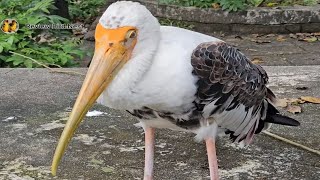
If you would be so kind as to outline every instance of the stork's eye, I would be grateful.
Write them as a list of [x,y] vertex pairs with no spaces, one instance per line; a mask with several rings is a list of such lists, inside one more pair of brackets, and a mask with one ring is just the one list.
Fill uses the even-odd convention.
[[129,30],[127,33],[127,37],[126,35],[127,39],[131,39],[136,38],[137,35],[136,30]]

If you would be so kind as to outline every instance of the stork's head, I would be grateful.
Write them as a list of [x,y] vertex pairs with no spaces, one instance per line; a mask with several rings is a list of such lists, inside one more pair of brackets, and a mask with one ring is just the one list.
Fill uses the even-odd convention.
[[95,35],[95,53],[83,84],[68,121],[64,129],[55,152],[52,164],[52,175],[56,174],[58,164],[73,134],[89,109],[94,103],[102,92],[106,89],[117,75],[127,66],[133,61],[140,61],[137,57],[150,52],[156,46],[159,36],[160,25],[155,17],[143,6],[138,3],[122,1],[110,5],[101,18],[96,28]]

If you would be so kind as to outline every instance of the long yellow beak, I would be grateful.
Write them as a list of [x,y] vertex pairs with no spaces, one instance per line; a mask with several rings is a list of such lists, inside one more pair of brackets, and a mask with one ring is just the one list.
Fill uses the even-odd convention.
[[53,158],[52,166],[51,170],[53,175],[55,176],[57,171],[58,165],[65,151],[67,146],[75,131],[86,114],[87,112],[94,103],[99,96],[106,88],[110,83],[114,77],[127,61],[129,59],[128,54],[125,47],[120,43],[115,43],[110,47],[100,48],[96,51],[90,66],[83,84],[74,106],[70,116],[63,131],[61,136]]

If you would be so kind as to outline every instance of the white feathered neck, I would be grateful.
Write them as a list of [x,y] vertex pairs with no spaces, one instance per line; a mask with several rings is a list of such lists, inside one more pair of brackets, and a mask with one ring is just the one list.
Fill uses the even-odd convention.
[[190,109],[193,105],[197,88],[196,85],[197,77],[192,75],[193,68],[190,60],[193,50],[201,43],[211,41],[216,41],[219,39],[202,34],[180,28],[160,26],[156,18],[143,6],[137,3],[127,2],[119,2],[110,6],[99,21],[107,28],[115,28],[112,22],[113,16],[119,15],[122,20],[118,23],[115,19],[116,26],[134,26],[138,28],[138,41],[133,51],[133,56],[118,74],[108,88],[102,93],[97,102],[115,109],[129,110],[136,109],[146,106],[155,110],[169,112],[174,112],[178,114]]
[[160,25],[157,20],[146,7],[138,3],[129,1],[120,1],[110,5],[98,22],[105,28],[110,29],[126,26],[131,26],[136,27],[138,31],[137,42],[132,53],[131,59],[127,63],[120,71],[103,94],[99,97],[98,102],[99,102],[113,108],[120,109],[126,109],[135,105],[133,103],[128,101],[128,97],[133,96],[132,93],[136,83],[140,81],[144,74],[150,67],[152,63],[153,57],[158,47],[160,39]]

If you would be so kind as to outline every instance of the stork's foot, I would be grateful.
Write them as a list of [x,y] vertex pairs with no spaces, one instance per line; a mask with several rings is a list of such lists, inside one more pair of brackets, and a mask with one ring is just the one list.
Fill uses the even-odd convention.
[[217,180],[219,179],[218,172],[218,166],[216,152],[215,143],[215,139],[213,138],[209,138],[207,139],[206,140],[206,146],[207,150],[208,158],[210,173],[211,180]]
[[153,170],[154,152],[154,148],[155,142],[154,133],[155,129],[150,127],[146,127],[148,128],[145,128],[145,161],[144,176],[144,180],[152,180],[153,178]]

